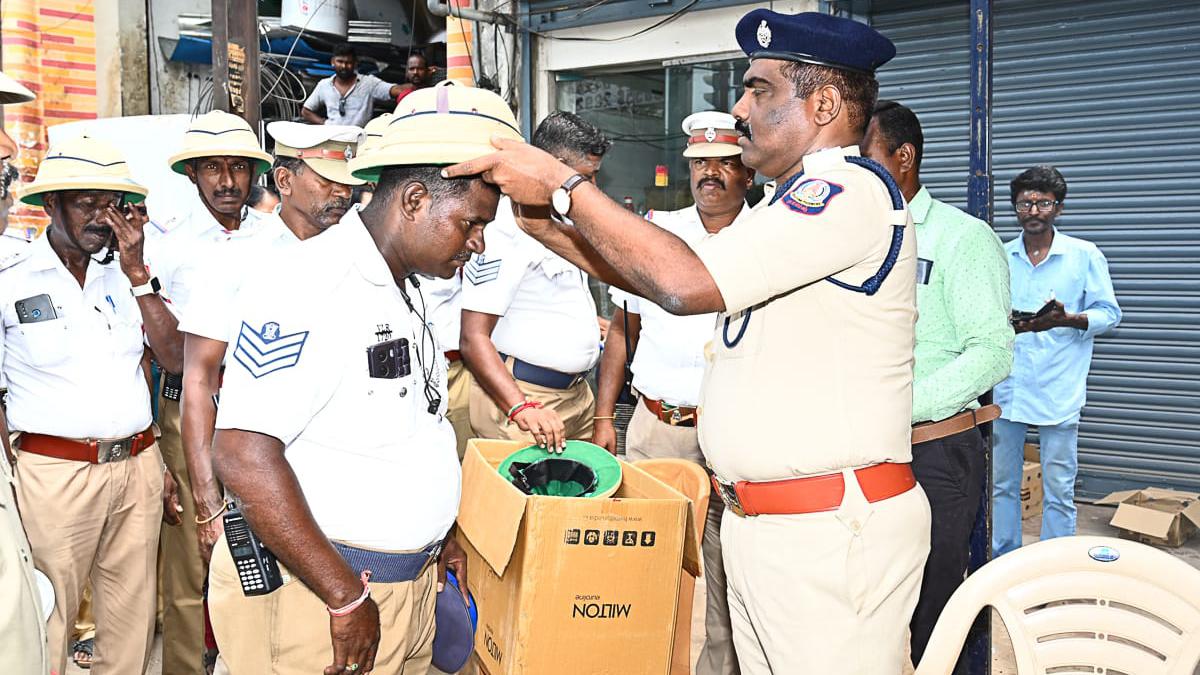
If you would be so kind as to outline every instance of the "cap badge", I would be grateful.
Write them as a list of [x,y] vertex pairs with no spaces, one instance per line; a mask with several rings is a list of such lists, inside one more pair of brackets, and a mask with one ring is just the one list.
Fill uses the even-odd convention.
[[351,146],[347,145],[344,150],[343,154],[346,161],[350,161],[354,155],[353,149]]
[[759,45],[765,49],[769,47],[772,39],[772,32],[765,19],[761,21],[756,34]]
[[715,128],[710,127],[704,132],[704,137],[707,142],[712,143],[716,139],[717,133]]

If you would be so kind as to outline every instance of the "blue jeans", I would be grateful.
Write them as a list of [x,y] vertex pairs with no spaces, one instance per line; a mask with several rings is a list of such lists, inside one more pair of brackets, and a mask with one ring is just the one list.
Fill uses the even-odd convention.
[[[1041,540],[1076,534],[1076,509],[1073,499],[1078,465],[1077,456],[1079,415],[1057,425],[1038,427],[1044,493]],[[1028,425],[1001,418],[994,422],[993,491],[993,555],[998,556],[1020,547],[1022,543],[1022,524],[1020,494],[1024,458],[1023,447]]]

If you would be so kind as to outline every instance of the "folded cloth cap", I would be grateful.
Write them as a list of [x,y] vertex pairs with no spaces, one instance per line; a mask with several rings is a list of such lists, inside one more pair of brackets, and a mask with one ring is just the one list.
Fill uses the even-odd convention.
[[351,176],[347,164],[356,154],[359,138],[364,131],[359,127],[346,125],[314,125],[283,121],[276,121],[267,125],[267,131],[275,140],[275,155],[299,158],[315,172],[328,180],[348,186],[362,185],[364,181]]
[[34,181],[25,185],[19,191],[20,200],[26,204],[42,206],[45,193],[68,190],[100,190],[120,192],[126,196],[126,200],[133,203],[142,202],[148,193],[147,189],[133,180],[124,157],[117,147],[106,141],[86,136],[79,136],[59,142],[52,146],[40,164]]
[[686,157],[724,157],[740,155],[742,151],[737,142],[740,134],[735,127],[736,120],[731,114],[715,111],[707,111],[694,113],[685,118],[682,124],[683,132],[689,136],[688,145],[682,154]]
[[351,161],[351,173],[367,181],[377,181],[381,171],[388,166],[436,165],[456,164],[496,152],[490,141],[494,135],[519,141],[523,140],[512,111],[500,96],[487,90],[455,84],[448,80],[433,87],[420,89],[405,97],[398,106],[381,138],[369,144],[366,153]]
[[32,101],[36,98],[35,94],[27,88],[12,78],[0,71],[0,104],[14,104]]
[[[438,670],[447,673],[456,673],[465,666],[473,650],[475,631],[477,623],[477,608],[474,599],[465,588],[460,590],[459,582],[453,573],[447,569],[447,584],[437,593],[435,611],[435,634],[432,648],[433,652],[432,663]],[[469,605],[463,601],[464,594],[468,599]]]
[[875,70],[892,59],[896,53],[896,48],[890,40],[866,24],[850,19],[814,12],[807,12],[791,15],[760,8],[749,12],[737,23],[736,38],[743,51],[752,59],[766,58],[808,63],[873,75]]
[[518,489],[527,494],[551,496],[592,498],[607,498],[618,490],[622,477],[621,464],[604,448],[585,441],[569,440],[562,453],[551,453],[537,446],[529,446],[511,454],[502,461],[497,471]]
[[184,168],[188,160],[203,157],[227,156],[244,157],[255,161],[255,173],[259,174],[269,170],[273,158],[262,149],[254,132],[246,121],[235,115],[216,109],[194,119],[185,133],[181,150],[169,158],[169,163],[173,171],[180,174],[187,174]]

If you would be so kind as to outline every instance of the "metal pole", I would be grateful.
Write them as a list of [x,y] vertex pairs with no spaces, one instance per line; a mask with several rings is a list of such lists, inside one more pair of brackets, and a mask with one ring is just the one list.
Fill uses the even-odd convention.
[[[991,225],[993,221],[993,203],[991,135],[993,42],[991,0],[970,0],[971,42],[970,99],[970,173],[968,183],[968,212]],[[992,443],[991,423],[982,428],[985,438],[985,473],[979,509],[970,544],[970,572],[975,571],[991,558]],[[967,641],[968,669],[971,675],[989,675],[991,671],[991,610],[986,608],[973,625]],[[991,403],[991,392],[981,397],[984,404]]]
[[[527,141],[532,141],[534,112],[532,103],[533,67],[532,38],[529,30],[519,30],[520,42],[520,57],[521,65],[519,98],[521,129],[522,133]],[[520,0],[518,7],[519,16],[518,20],[521,26],[528,29],[530,22],[529,4],[527,0]]]
[[214,107],[243,117],[257,133],[261,120],[261,97],[259,73],[259,42],[257,8],[256,0],[211,0],[213,40],[212,44]]

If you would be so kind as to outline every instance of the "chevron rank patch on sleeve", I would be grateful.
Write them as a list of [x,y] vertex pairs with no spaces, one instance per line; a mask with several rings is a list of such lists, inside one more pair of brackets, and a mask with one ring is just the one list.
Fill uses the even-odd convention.
[[242,321],[234,354],[235,359],[256,379],[278,371],[297,366],[310,331],[303,331],[282,335],[279,323],[267,322],[258,331]]
[[475,255],[464,268],[464,275],[467,280],[474,285],[478,286],[494,280],[498,277],[502,260],[500,259],[487,259],[485,255]]

